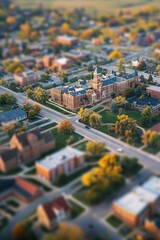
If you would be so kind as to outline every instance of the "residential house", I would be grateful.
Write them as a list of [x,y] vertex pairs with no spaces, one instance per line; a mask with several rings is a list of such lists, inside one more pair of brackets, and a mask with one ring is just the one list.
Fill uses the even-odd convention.
[[91,55],[86,51],[71,50],[67,52],[66,51],[65,56],[74,60],[79,61],[77,60],[81,61],[89,57]]
[[13,61],[16,62],[20,63],[26,67],[26,68],[30,68],[35,66],[35,59],[33,57],[25,55],[22,55],[14,57]]
[[84,162],[85,156],[84,152],[82,152],[78,150],[68,146],[69,147],[63,148],[63,149],[48,156],[44,159],[40,161],[36,162],[36,170],[38,175],[50,181],[55,182],[59,176],[63,174],[67,176],[71,174],[77,170],[77,169],[82,167],[84,166]]
[[22,164],[35,160],[39,158],[44,154],[54,149],[55,147],[55,141],[51,133],[43,133],[43,134],[37,129],[27,132],[19,134],[14,134],[10,140],[10,147],[12,147],[5,150],[0,153],[0,170],[4,172],[10,171],[11,170],[17,167]]
[[149,94],[150,92],[151,97],[155,98],[156,99],[160,100],[160,87],[156,86],[150,86],[146,88],[146,90]]
[[54,59],[54,55],[52,54],[48,55],[47,55],[43,57],[43,64],[45,68],[47,68],[51,67]]
[[60,35],[62,36],[58,36],[56,39],[57,43],[62,44],[60,45],[65,45],[72,46],[76,44],[77,44],[78,40],[76,37],[67,35]]
[[149,179],[149,180],[139,187],[134,188],[133,190],[128,193],[117,200],[114,201],[112,206],[114,214],[121,219],[127,224],[133,227],[143,224],[146,218],[156,213],[156,212],[160,205],[160,178],[154,176]]
[[62,57],[64,58],[55,59],[53,60],[52,65],[55,69],[56,67],[58,71],[65,70],[70,69],[68,68],[72,67],[73,63],[72,60],[68,59],[70,58]]
[[52,229],[57,227],[60,222],[69,218],[71,212],[70,207],[68,202],[64,196],[60,196],[52,201],[39,205],[37,209],[37,214],[39,222],[48,229]]
[[24,121],[23,120],[27,119],[27,113],[23,110],[19,108],[15,108],[17,109],[10,110],[3,113],[0,113],[0,123],[3,125],[14,122]]
[[15,179],[11,179],[2,181],[0,183],[0,200],[4,200],[4,199],[13,197],[25,203],[29,203],[39,197],[43,194],[41,189],[34,184],[27,180],[21,177],[16,177]]
[[22,87],[26,86],[31,85],[38,82],[39,78],[38,80],[38,75],[37,73],[27,69],[28,70],[25,70],[21,73],[14,74],[14,81]]

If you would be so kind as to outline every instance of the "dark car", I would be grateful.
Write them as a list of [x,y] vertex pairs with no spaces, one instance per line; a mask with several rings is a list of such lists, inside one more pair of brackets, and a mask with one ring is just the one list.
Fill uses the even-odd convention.
[[91,128],[87,125],[85,125],[86,130],[87,129],[89,129]]

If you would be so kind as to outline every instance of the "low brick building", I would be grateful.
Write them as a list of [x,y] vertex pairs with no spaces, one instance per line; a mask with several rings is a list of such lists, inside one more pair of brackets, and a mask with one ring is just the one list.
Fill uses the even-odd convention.
[[14,81],[22,87],[26,86],[31,85],[38,82],[38,75],[37,73],[32,71],[33,70],[26,70],[21,73],[15,74],[14,75]]
[[37,209],[37,213],[38,219],[40,223],[41,224],[47,228],[50,229],[56,228],[60,222],[65,220],[70,217],[71,212],[70,207],[68,202],[64,196],[60,196],[52,201],[39,205]]
[[64,58],[55,59],[53,60],[52,65],[55,69],[56,67],[58,71],[65,70],[70,69],[68,68],[72,67],[73,63],[72,60],[68,59],[70,58],[62,57]]
[[160,205],[160,179],[157,177],[152,177],[140,187],[137,187],[133,189],[133,190],[119,199],[114,201],[112,206],[114,214],[121,219],[127,224],[133,227],[143,224],[146,219],[153,214],[155,214]]
[[58,36],[56,39],[57,43],[61,44],[62,45],[72,46],[76,44],[77,44],[78,40],[77,38],[72,36],[66,35],[60,35],[62,36]]
[[151,97],[155,98],[159,100],[160,100],[160,87],[156,86],[149,86],[149,88],[148,86],[146,90],[149,94],[150,92]]
[[82,152],[76,149],[72,148],[68,146],[68,147],[65,148],[53,154],[48,156],[43,160],[42,161],[36,162],[36,170],[38,175],[50,181],[55,182],[59,176],[63,174],[65,175],[69,175],[76,171],[79,168],[83,167],[84,163],[85,156],[84,152]]
[[17,167],[21,164],[24,164],[31,161],[38,159],[41,155],[50,151],[54,149],[55,147],[55,141],[51,133],[45,133],[43,134],[37,129],[28,132],[20,134],[14,134],[10,140],[10,144],[11,148],[1,152],[0,155],[0,170],[4,172],[10,171],[11,170]]
[[0,200],[6,199],[7,198],[14,197],[18,199],[23,202],[28,203],[34,200],[39,197],[43,194],[41,190],[36,185],[21,177],[16,177],[18,178],[7,180],[1,181],[0,184]]
[[46,69],[47,68],[51,67],[54,59],[54,55],[52,54],[48,55],[47,55],[43,57],[43,65]]
[[74,60],[78,60],[76,61],[80,60],[78,61],[84,60],[84,59],[89,57],[91,55],[87,52],[85,51],[81,51],[72,50],[68,51],[66,54],[65,52],[65,56]]

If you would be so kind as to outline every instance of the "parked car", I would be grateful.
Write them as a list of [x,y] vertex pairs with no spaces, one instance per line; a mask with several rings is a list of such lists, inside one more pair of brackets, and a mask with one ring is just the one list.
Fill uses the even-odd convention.
[[85,125],[86,130],[87,129],[89,129],[91,128],[87,125]]

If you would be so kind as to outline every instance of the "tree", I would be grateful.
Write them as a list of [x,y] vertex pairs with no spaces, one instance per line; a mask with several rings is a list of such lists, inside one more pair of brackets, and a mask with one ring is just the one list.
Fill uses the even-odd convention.
[[121,136],[123,137],[127,137],[127,131],[129,130],[132,135],[133,138],[134,136],[137,132],[137,125],[136,120],[133,119],[128,117],[127,115],[123,114],[117,117],[117,119],[118,119],[115,124],[115,132]]
[[2,92],[0,95],[0,104],[13,105],[16,103],[16,99],[13,95],[6,92]]
[[90,114],[89,119],[89,123],[91,126],[96,128],[101,126],[101,122],[102,116],[99,114],[95,112],[94,112]]
[[16,23],[16,18],[13,16],[8,16],[6,20],[7,24],[12,24]]
[[119,59],[122,58],[123,58],[123,53],[118,50],[115,50],[113,51],[109,54],[109,57],[112,59],[118,59],[119,57]]
[[47,94],[46,90],[40,87],[37,87],[34,91],[34,95],[36,100],[40,102],[45,103],[46,102],[48,98],[48,94]]
[[125,106],[129,103],[128,102],[125,97],[121,96],[118,96],[112,100],[113,104],[115,102],[116,103],[118,108],[122,108],[127,107]]
[[134,157],[130,158],[126,156],[124,156],[123,158],[122,156],[121,163],[124,173],[126,173],[128,175],[133,174],[137,172],[139,170],[140,166],[138,162],[138,159]]
[[149,138],[149,145],[153,147],[154,147],[158,146],[159,142],[159,136],[157,132],[156,131],[152,131]]
[[99,156],[103,154],[105,151],[106,153],[106,148],[104,144],[96,141],[88,141],[86,145],[86,152],[87,152],[92,156]]
[[89,118],[91,111],[90,113],[89,109],[85,108],[80,108],[79,113],[78,111],[78,115],[79,115],[82,122],[87,122],[85,123],[89,122]]
[[98,163],[98,164],[104,171],[104,172],[108,178],[112,179],[112,180],[117,182],[118,181],[122,180],[123,176],[122,175],[122,168],[119,163],[118,164],[119,159],[118,155],[111,153],[109,154],[107,154],[100,159]]
[[151,74],[150,74],[148,78],[148,83],[153,83],[153,78]]
[[58,133],[63,134],[70,134],[74,132],[75,131],[75,127],[72,125],[71,121],[67,120],[62,120],[58,125]]
[[40,113],[41,109],[41,106],[39,104],[35,103],[33,107],[36,114],[36,115]]
[[124,58],[123,60],[122,58],[117,61],[117,65],[118,71],[121,76],[126,73],[125,64]]
[[142,136],[142,143],[146,146],[150,145],[149,144],[149,141],[151,133],[151,130],[148,130],[144,132]]
[[138,67],[136,68],[140,71],[143,71],[146,67],[146,63],[143,59],[141,62],[140,60]]
[[141,113],[142,119],[142,124],[145,126],[150,125],[154,119],[155,115],[151,107],[150,106],[146,106],[148,107],[145,107]]
[[112,101],[111,109],[113,113],[118,113],[118,104],[116,102]]
[[45,240],[83,240],[85,239],[85,235],[83,231],[79,226],[75,225],[70,225],[64,222],[61,222],[59,225],[59,227],[57,231],[53,236],[47,237],[46,236]]
[[129,98],[133,96],[134,96],[134,89],[130,88],[128,88],[123,92],[123,96],[126,98]]
[[28,103],[30,102],[25,102],[22,107],[24,111],[28,112],[27,113],[33,108],[32,104]]
[[17,223],[13,229],[12,231],[12,235],[14,240],[27,240],[28,239],[27,235],[28,235],[25,227],[24,224],[21,223]]
[[42,83],[43,82],[47,82],[47,81],[49,77],[49,75],[45,73],[43,74],[42,74],[40,79]]
[[35,119],[36,115],[35,111],[32,109],[30,111],[29,109],[28,115],[28,119],[32,119],[31,120]]

